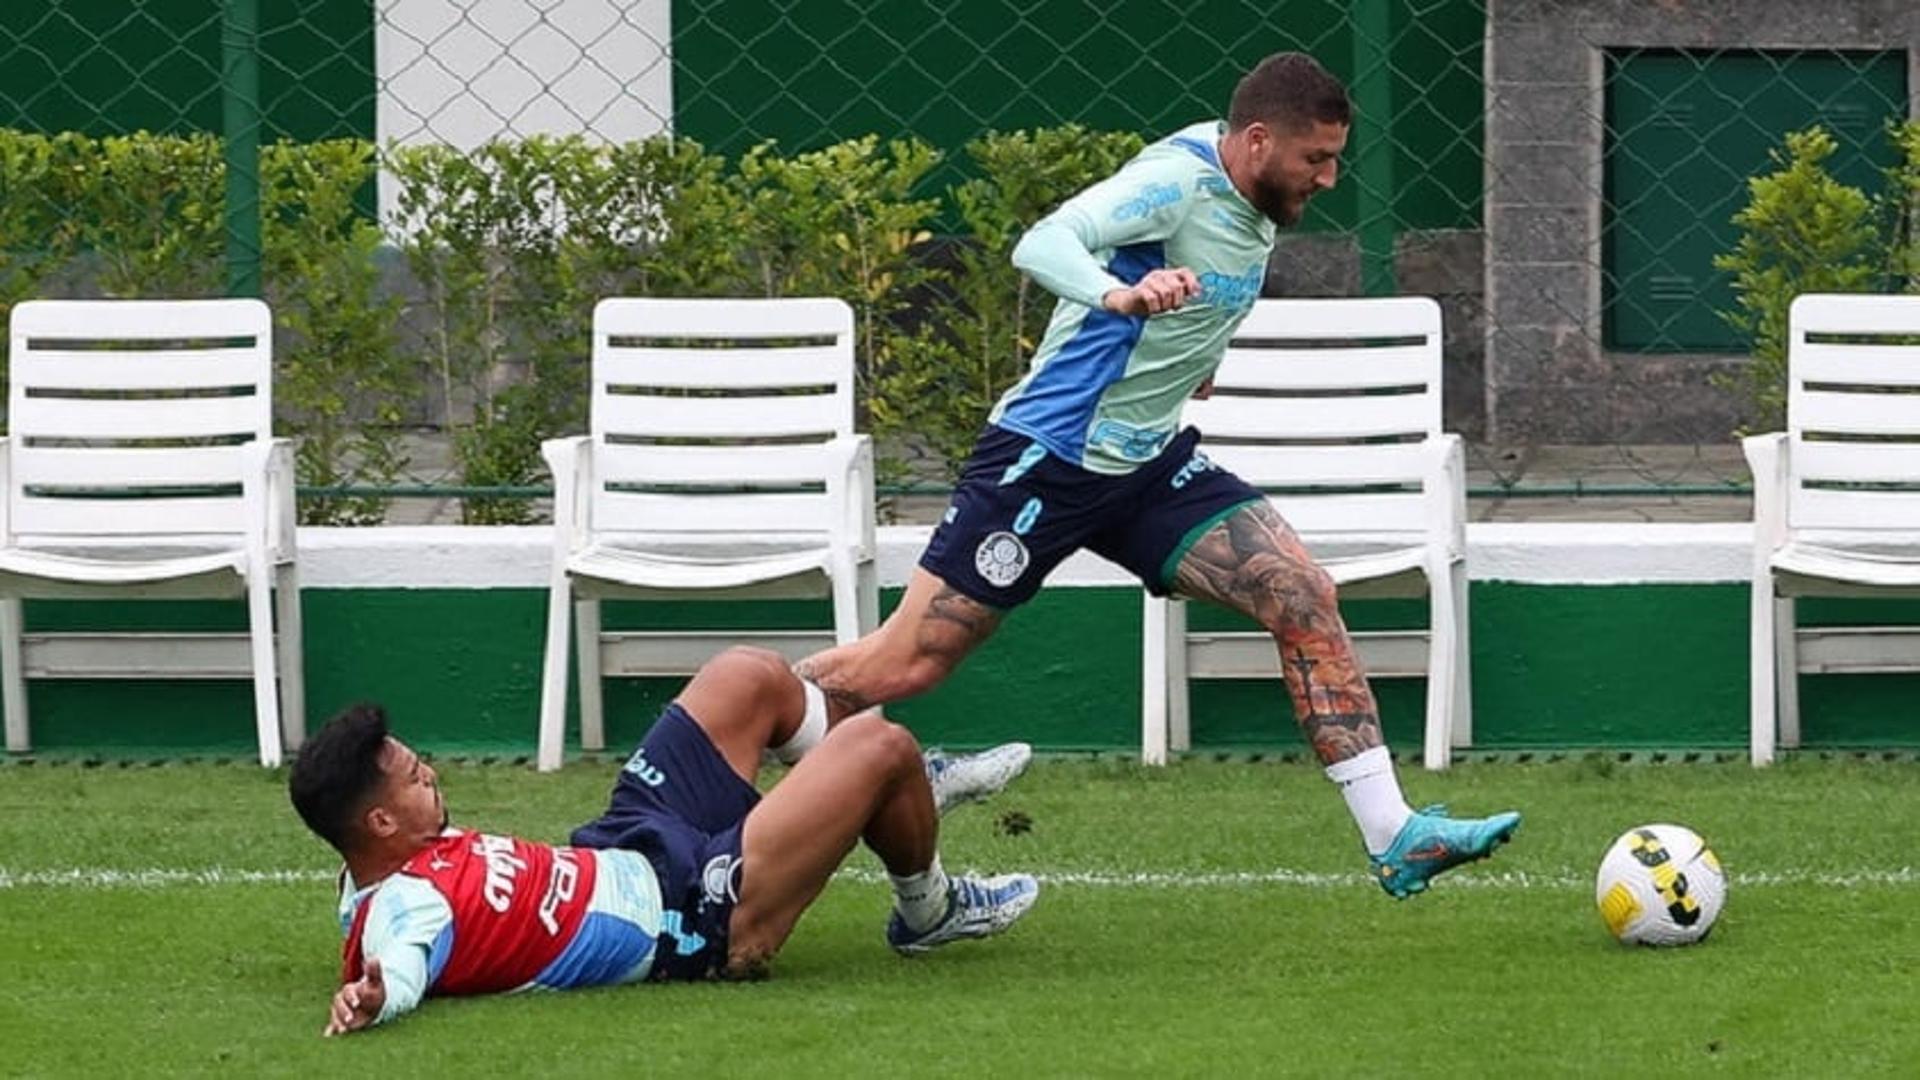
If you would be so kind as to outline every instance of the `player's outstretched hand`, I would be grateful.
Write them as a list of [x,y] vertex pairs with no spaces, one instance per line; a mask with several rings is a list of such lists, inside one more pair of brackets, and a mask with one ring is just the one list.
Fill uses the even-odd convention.
[[1200,285],[1196,276],[1189,268],[1177,267],[1150,271],[1136,284],[1128,288],[1111,290],[1103,298],[1103,305],[1111,313],[1130,316],[1150,316],[1177,309],[1200,292]]
[[360,980],[343,985],[333,996],[329,1021],[322,1034],[329,1037],[366,1028],[374,1023],[385,1003],[386,993],[380,964],[377,958],[368,958],[363,976]]

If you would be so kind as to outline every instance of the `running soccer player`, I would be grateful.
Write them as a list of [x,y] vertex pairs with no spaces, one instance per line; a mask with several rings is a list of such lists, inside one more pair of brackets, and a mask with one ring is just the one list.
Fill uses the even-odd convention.
[[[938,812],[1005,782],[1003,757],[947,758],[931,769],[910,732],[873,714],[828,727],[824,697],[792,674],[779,654],[736,647],[708,662],[657,721],[619,775],[606,813],[575,831],[568,847],[452,827],[434,769],[391,733],[378,706],[356,706],[331,721],[304,745],[290,773],[290,798],[305,823],[344,856],[339,916],[344,937],[343,973],[323,1033],[339,1035],[393,1019],[415,1008],[424,997],[665,980],[759,977],[858,839],[880,856],[896,893],[884,938],[907,956],[1006,930],[1032,906],[1039,888],[1032,876],[948,877],[937,855]],[[763,800],[753,784],[764,750],[795,764]]]
[[1351,123],[1350,101],[1341,83],[1306,54],[1280,53],[1261,61],[1235,88],[1226,121],[1195,124],[1149,146],[1114,175],[1077,194],[1029,230],[1014,250],[1013,263],[1059,299],[1027,375],[999,400],[899,606],[873,635],[803,660],[795,669],[824,688],[839,717],[930,690],[993,632],[1004,613],[1032,598],[1046,574],[1077,549],[1088,549],[1133,571],[1151,592],[1211,601],[1258,620],[1276,639],[1296,720],[1355,817],[1377,881],[1399,899],[1424,890],[1436,873],[1487,855],[1515,831],[1518,813],[1455,821],[1437,809],[1413,812],[1402,795],[1368,684],[1337,607],[1334,583],[1262,494],[1200,453],[1198,431],[1178,426],[1184,400],[1206,391],[1232,335],[1259,296],[1278,227],[1295,225],[1310,198],[1334,185]]

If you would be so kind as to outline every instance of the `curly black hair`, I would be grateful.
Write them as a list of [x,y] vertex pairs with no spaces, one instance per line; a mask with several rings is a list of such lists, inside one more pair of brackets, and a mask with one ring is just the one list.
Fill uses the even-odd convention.
[[336,716],[304,743],[289,773],[289,794],[294,807],[309,828],[344,854],[353,841],[355,820],[382,782],[379,755],[389,735],[387,716],[380,706],[363,702],[352,706]]

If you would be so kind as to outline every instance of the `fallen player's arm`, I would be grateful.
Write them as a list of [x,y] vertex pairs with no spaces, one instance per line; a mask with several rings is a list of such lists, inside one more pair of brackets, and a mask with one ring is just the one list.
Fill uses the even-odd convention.
[[363,976],[358,980],[344,984],[333,996],[328,1023],[322,1034],[330,1036],[356,1031],[391,1020],[415,1008],[424,995],[428,964],[427,949],[409,944],[397,944],[378,954],[367,956]]
[[342,1034],[391,1020],[415,1008],[427,992],[433,947],[451,925],[451,907],[430,885],[400,874],[386,883],[366,902],[370,905],[360,943],[364,976],[341,986],[334,996],[326,1035]]
[[328,1022],[322,1033],[327,1037],[358,1030],[377,1023],[386,999],[382,968],[378,960],[368,960],[363,978],[343,985],[333,996]]

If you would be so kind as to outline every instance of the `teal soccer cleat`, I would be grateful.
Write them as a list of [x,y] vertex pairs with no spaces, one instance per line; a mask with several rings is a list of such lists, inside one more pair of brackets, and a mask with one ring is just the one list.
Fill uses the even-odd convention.
[[1508,811],[1482,819],[1451,819],[1442,805],[1422,809],[1409,818],[1386,851],[1370,858],[1376,879],[1388,894],[1400,900],[1426,890],[1433,877],[1455,866],[1487,857],[1501,844],[1510,840],[1521,819],[1520,813]]

